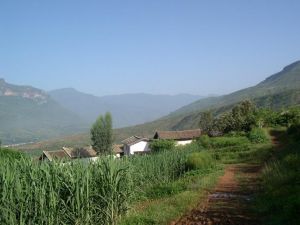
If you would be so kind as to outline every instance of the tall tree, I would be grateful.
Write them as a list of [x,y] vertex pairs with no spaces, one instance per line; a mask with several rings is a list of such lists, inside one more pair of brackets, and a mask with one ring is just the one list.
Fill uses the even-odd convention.
[[103,117],[101,114],[93,125],[90,132],[91,134],[92,145],[95,150],[98,154],[110,154],[112,151],[113,138],[112,123],[112,118],[111,114],[107,112]]
[[199,125],[203,132],[207,134],[208,134],[212,131],[214,122],[214,118],[211,111],[203,111],[205,112],[201,112],[200,117]]

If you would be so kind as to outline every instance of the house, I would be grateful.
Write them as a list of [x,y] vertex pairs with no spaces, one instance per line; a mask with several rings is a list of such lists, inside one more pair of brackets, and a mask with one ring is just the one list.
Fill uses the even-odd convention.
[[114,146],[113,144],[113,153],[117,159],[118,158],[119,158],[123,156],[124,155],[123,146],[124,145],[119,145],[115,144]]
[[92,159],[97,158],[97,154],[95,150],[94,151],[91,147],[85,148],[69,148],[63,147],[62,150],[50,151],[43,151],[43,153],[40,157],[39,160],[45,161],[62,160],[82,159]]
[[59,160],[68,159],[69,157],[64,150],[57,150],[55,151],[43,151],[43,153],[39,158],[39,160],[44,161],[48,161]]
[[138,154],[142,154],[150,152],[149,143],[149,139],[137,136],[132,136],[122,141],[124,155],[131,155]]
[[193,141],[192,140],[201,136],[201,130],[199,129],[194,129],[196,130],[192,130],[174,131],[157,131],[154,136],[153,139],[168,140],[174,140],[176,141],[176,145],[184,145],[189,144]]
[[[54,159],[59,160],[70,160],[75,159],[90,160],[94,161],[98,159],[97,153],[90,145],[89,147],[83,148],[70,148],[64,147],[60,150],[52,151],[43,151],[43,153],[39,158],[39,160],[46,161],[53,161]],[[122,145],[113,145],[113,153],[115,157],[120,158],[123,154],[123,152]]]

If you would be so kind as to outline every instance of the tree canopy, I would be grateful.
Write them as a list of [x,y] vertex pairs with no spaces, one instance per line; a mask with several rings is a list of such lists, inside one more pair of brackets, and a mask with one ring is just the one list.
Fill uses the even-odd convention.
[[95,151],[99,154],[110,154],[112,151],[113,138],[112,123],[112,117],[110,113],[106,113],[103,117],[101,114],[93,125],[90,132],[91,134],[92,147],[93,147]]

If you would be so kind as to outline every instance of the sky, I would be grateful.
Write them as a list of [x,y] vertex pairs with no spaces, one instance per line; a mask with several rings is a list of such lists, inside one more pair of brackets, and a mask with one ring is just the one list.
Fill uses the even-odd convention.
[[0,76],[10,83],[29,85],[46,90],[70,87],[99,96],[115,94],[132,93],[171,94],[186,93],[203,95],[224,94],[256,84],[270,75],[279,71],[285,66],[300,59],[300,0],[154,0],[111,0],[107,1],[79,0],[0,0]]

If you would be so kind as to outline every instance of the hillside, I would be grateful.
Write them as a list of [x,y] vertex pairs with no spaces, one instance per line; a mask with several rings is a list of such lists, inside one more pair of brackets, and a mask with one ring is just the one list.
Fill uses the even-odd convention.
[[[185,106],[175,111],[173,115],[186,113],[201,110],[214,109],[234,104],[244,99],[255,99],[266,96],[270,96],[286,92],[287,91],[296,89],[300,89],[300,60],[287,66],[280,72],[270,76],[255,86],[240,90],[224,96],[201,99],[195,102]],[[285,103],[281,101],[273,107],[277,107]]]
[[[230,109],[237,102],[247,99],[251,99],[260,107],[268,107],[276,109],[281,109],[279,108],[300,104],[300,62],[296,62],[286,67],[280,72],[269,77],[262,82],[255,86],[232,93],[224,96],[207,98],[197,101],[178,110],[166,116],[151,122],[129,127],[119,129],[115,129],[115,141],[119,142],[129,136],[134,135],[149,136],[153,135],[156,130],[179,130],[193,128],[197,128],[200,117],[200,112],[208,109],[212,109],[216,115],[217,115]],[[76,135],[38,143],[31,145],[20,146],[20,149],[28,150],[45,148],[48,149],[54,149],[66,145],[72,146],[89,144],[89,135],[87,134]]]
[[48,138],[58,137],[63,134],[70,134],[84,131],[83,126],[84,126],[79,117],[61,106],[49,97],[44,91],[28,86],[19,86],[6,83],[3,79],[0,79],[0,139],[5,144],[25,142],[47,139]]
[[108,111],[111,112],[114,120],[114,127],[118,128],[119,127],[129,126],[148,122],[159,118],[166,115],[175,110],[200,98],[200,96],[184,94],[176,95],[164,95],[138,94],[131,94],[115,95],[99,97],[92,95],[83,93],[71,88],[66,88],[49,92],[49,95],[56,101],[69,110],[77,114],[88,123],[90,124],[95,121],[99,114],[103,114]]

